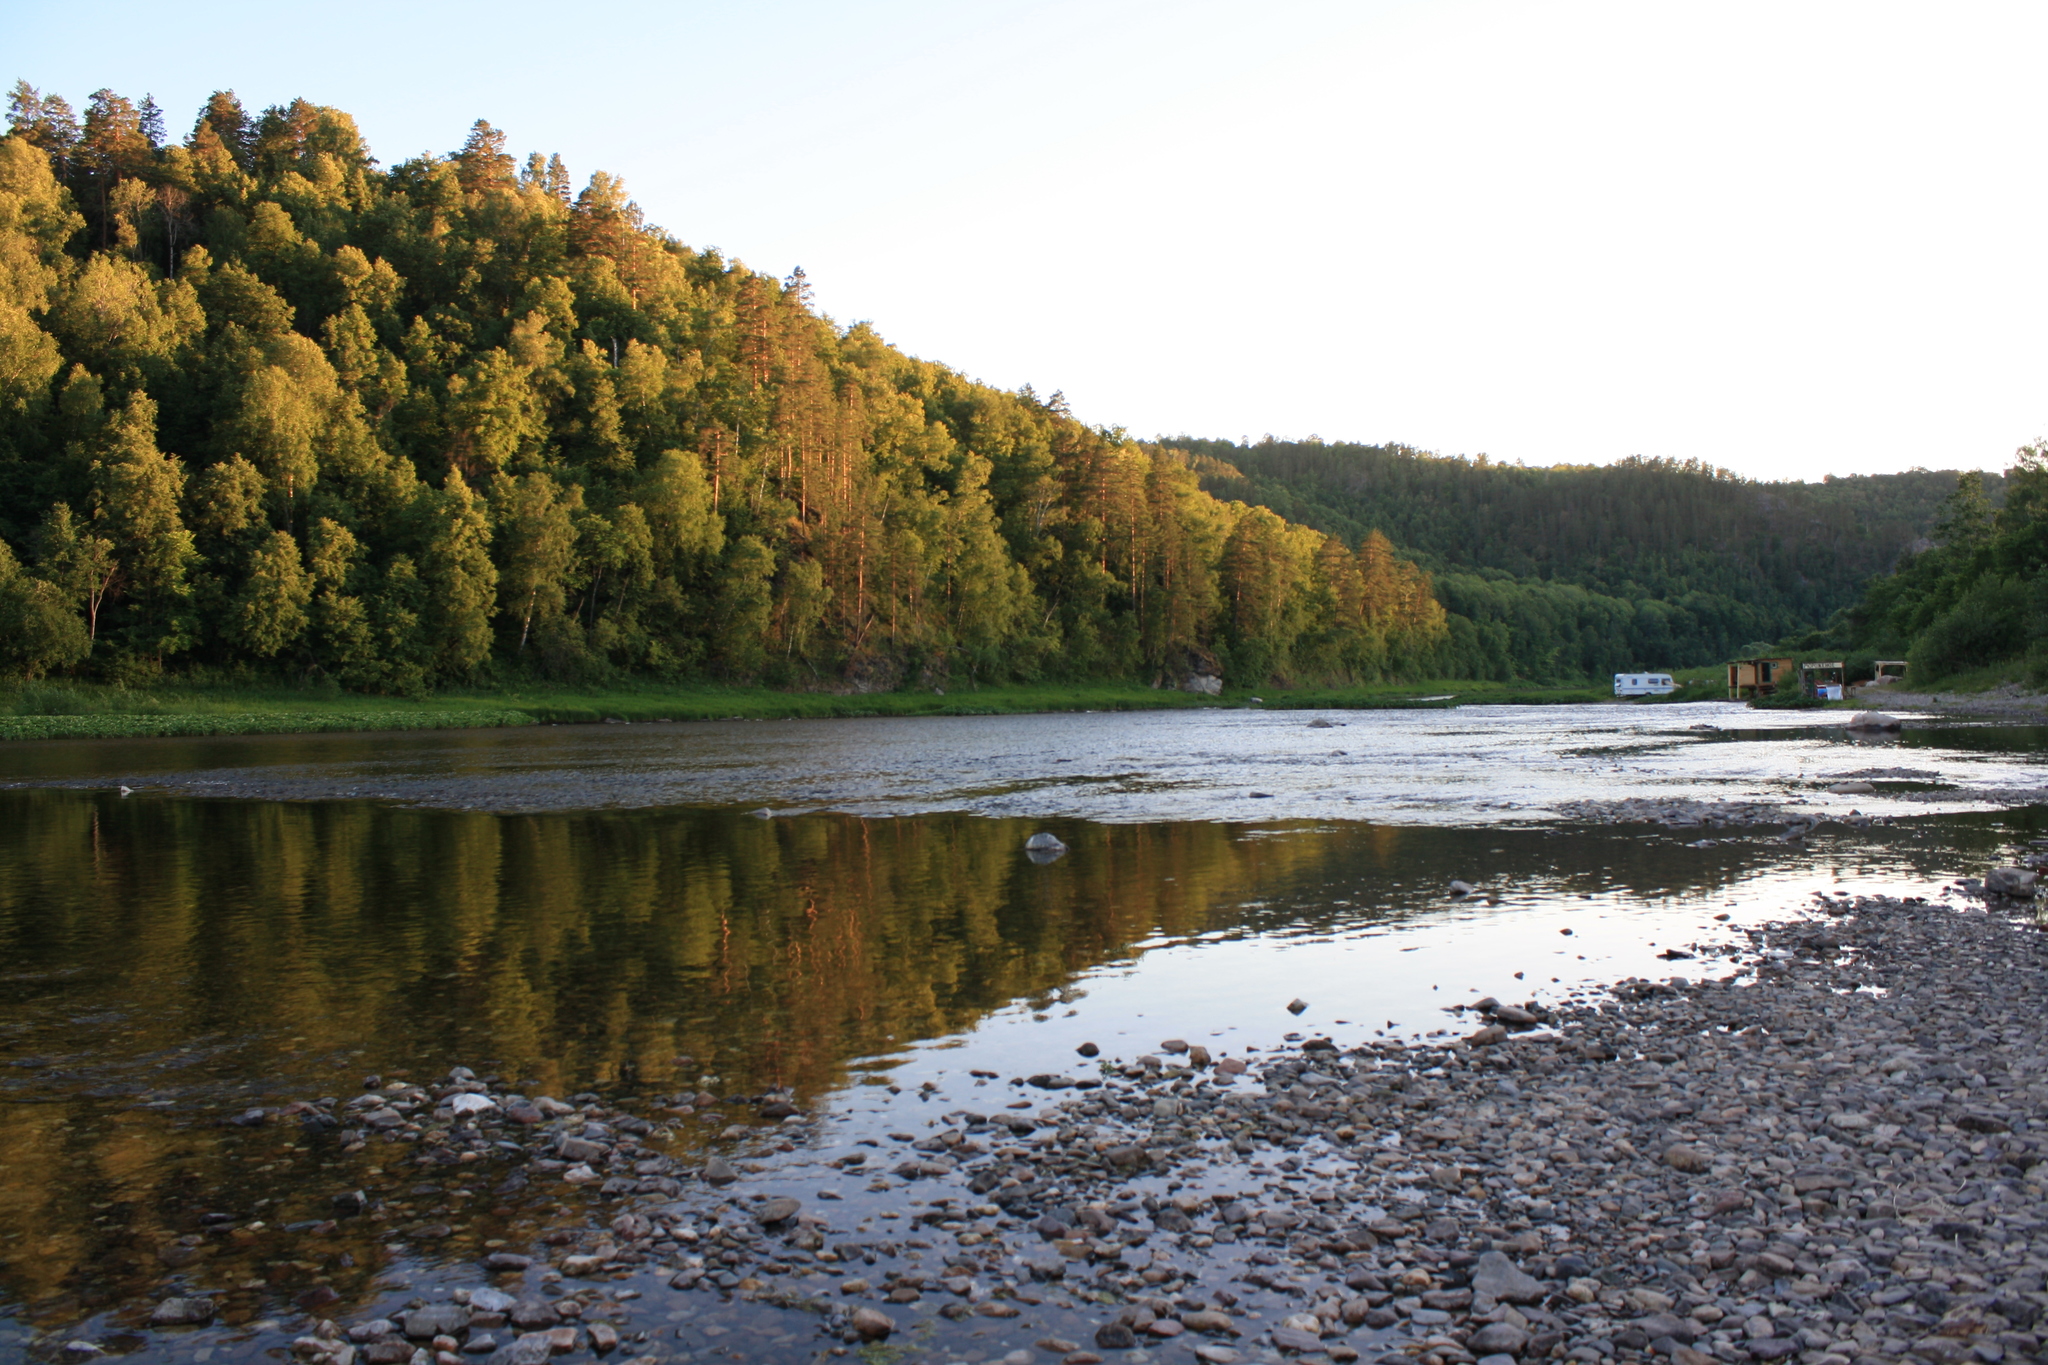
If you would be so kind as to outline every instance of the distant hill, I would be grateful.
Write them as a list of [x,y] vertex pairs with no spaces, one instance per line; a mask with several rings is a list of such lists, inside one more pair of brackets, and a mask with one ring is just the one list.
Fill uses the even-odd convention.
[[[1926,544],[1942,501],[1957,485],[1954,470],[1829,478],[1817,483],[1753,481],[1700,463],[1634,458],[1613,465],[1530,467],[1433,454],[1398,445],[1264,441],[1252,445],[1182,436],[1162,439],[1160,446],[1184,451],[1212,496],[1268,507],[1286,519],[1355,542],[1376,529],[1429,570],[1445,609],[1475,623],[1495,653],[1501,631],[1516,673],[1530,677],[1596,674],[1633,667],[1685,666],[1716,661],[1749,643],[1812,630],[1857,601],[1864,583],[1891,570],[1911,547]],[[2002,481],[1986,477],[1994,502]]]

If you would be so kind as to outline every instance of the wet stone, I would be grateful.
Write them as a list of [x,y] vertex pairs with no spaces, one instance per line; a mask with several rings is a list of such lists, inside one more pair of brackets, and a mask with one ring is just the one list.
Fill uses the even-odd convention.
[[474,1313],[507,1314],[517,1303],[517,1299],[512,1295],[491,1287],[480,1287],[470,1290],[470,1307]]
[[561,1316],[554,1303],[537,1300],[522,1300],[511,1309],[508,1315],[510,1323],[524,1332],[550,1328],[559,1323]]
[[535,1333],[522,1336],[501,1346],[488,1357],[488,1365],[546,1365],[554,1353],[553,1344],[545,1333]]
[[895,1320],[887,1314],[873,1308],[861,1307],[852,1314],[851,1323],[854,1331],[862,1338],[869,1341],[885,1340],[896,1328]]
[[1302,1352],[1315,1352],[1323,1349],[1323,1343],[1317,1333],[1283,1326],[1272,1329],[1270,1336],[1274,1345],[1285,1351]]
[[418,1339],[428,1339],[444,1335],[453,1336],[468,1328],[472,1312],[469,1307],[451,1303],[432,1305],[409,1312],[403,1318],[402,1329],[406,1336]]
[[756,1221],[765,1226],[772,1226],[786,1221],[796,1216],[802,1206],[799,1200],[789,1197],[777,1197],[769,1200],[758,1208],[755,1214]]
[[1105,1350],[1126,1350],[1136,1348],[1138,1339],[1131,1326],[1119,1321],[1104,1324],[1097,1329],[1094,1335],[1095,1346]]
[[159,1327],[202,1324],[210,1321],[217,1311],[214,1299],[203,1297],[172,1297],[159,1302],[150,1316],[150,1325]]
[[601,1143],[577,1137],[565,1137],[557,1144],[556,1153],[559,1159],[575,1164],[602,1162],[609,1154],[610,1149]]

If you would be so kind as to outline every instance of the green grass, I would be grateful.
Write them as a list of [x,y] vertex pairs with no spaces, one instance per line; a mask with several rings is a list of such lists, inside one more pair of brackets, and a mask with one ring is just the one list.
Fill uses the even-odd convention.
[[2039,686],[2030,681],[2028,666],[2024,659],[2017,658],[1940,677],[1915,679],[1908,683],[1893,684],[1900,691],[1922,693],[1982,693],[2005,685],[2020,685],[2031,691],[2041,690]]
[[479,702],[514,707],[545,723],[589,723],[610,720],[637,722],[665,720],[763,719],[883,716],[984,715],[1069,711],[1119,711],[1244,705],[1242,695],[1227,695],[1221,699],[1131,684],[1019,684],[988,688],[841,694],[781,691],[767,688],[694,684],[666,686],[651,684],[585,689],[518,687],[471,695]]
[[1664,703],[1683,703],[1727,700],[1727,674],[1724,664],[1704,667],[1670,671],[1673,679],[1679,686],[1677,691],[1655,700]]
[[178,714],[0,715],[0,739],[102,738],[331,732],[523,726],[535,723],[533,717],[521,711],[476,708],[462,711],[424,710],[411,713],[282,711],[241,714]]
[[0,740],[396,730],[576,723],[893,716],[979,715],[1200,708],[1379,709],[1609,701],[1612,690],[1598,686],[1542,686],[1449,680],[1342,688],[1228,689],[1220,698],[1124,683],[1007,685],[987,688],[854,694],[787,692],[761,687],[635,683],[604,687],[510,686],[486,689],[451,689],[420,700],[352,695],[337,690],[258,684],[171,682],[143,689],[61,681],[0,687]]

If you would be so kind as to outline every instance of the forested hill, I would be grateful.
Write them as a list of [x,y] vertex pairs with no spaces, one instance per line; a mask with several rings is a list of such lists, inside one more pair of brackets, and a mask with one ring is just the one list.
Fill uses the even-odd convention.
[[1189,452],[1210,493],[1270,508],[1287,519],[1353,540],[1376,528],[1431,570],[1438,597],[1454,614],[1511,627],[1510,651],[1523,675],[1629,667],[1623,656],[1647,665],[1705,663],[1751,643],[1811,629],[1857,601],[1862,586],[1931,534],[1940,504],[1956,485],[1955,471],[1829,478],[1819,483],[1755,482],[1701,464],[1636,458],[1613,465],[1535,468],[1437,456],[1404,447],[1268,440],[1250,445],[1177,436],[1161,446]]
[[577,187],[559,157],[511,155],[501,133],[479,120],[456,151],[380,166],[345,112],[300,100],[252,115],[228,92],[214,95],[180,137],[153,103],[99,90],[82,110],[22,83],[13,90],[0,155],[0,674],[326,678],[362,690],[413,693],[445,682],[502,679],[707,678],[829,688],[1049,677],[1175,681],[1214,666],[1240,685],[1432,677],[1559,678],[1708,659],[1749,639],[1815,624],[1925,526],[1914,479],[1755,487],[1698,470],[1520,471],[1360,447],[1149,447],[1073,420],[1058,397],[992,389],[815,312],[801,271],[780,282],[647,224],[620,180],[599,170]]
[[559,157],[509,155],[502,135],[480,120],[457,151],[380,167],[345,112],[300,101],[251,116],[230,93],[214,95],[182,138],[167,137],[162,111],[102,89],[82,111],[22,83],[13,90],[0,181],[0,665],[27,676],[60,669],[123,681],[172,671],[329,678],[355,688],[406,692],[474,677],[700,677],[830,687],[1049,676],[1174,680],[1218,660],[1232,681],[1368,679],[1506,670],[1470,625],[1448,620],[1421,573],[1376,537],[1350,544],[1204,493],[1184,461],[1073,421],[1059,400],[994,390],[815,313],[801,272],[780,282],[647,225],[619,179],[598,171],[577,189]]

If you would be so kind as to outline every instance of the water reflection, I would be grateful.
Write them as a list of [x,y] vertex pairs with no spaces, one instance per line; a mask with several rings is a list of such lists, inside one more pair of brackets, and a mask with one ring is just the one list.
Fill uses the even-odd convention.
[[[511,815],[416,810],[368,802],[260,803],[17,791],[0,796],[0,1299],[51,1323],[142,1297],[177,1270],[175,1244],[212,1208],[299,1229],[300,1243],[255,1243],[224,1285],[242,1285],[229,1321],[280,1311],[308,1289],[361,1295],[378,1272],[473,1254],[490,1239],[530,1237],[552,1212],[494,1198],[487,1181],[429,1187],[416,1206],[449,1226],[447,1239],[415,1245],[389,1227],[313,1232],[345,1171],[331,1145],[289,1129],[220,1127],[244,1107],[353,1090],[366,1072],[429,1078],[458,1063],[515,1080],[531,1093],[795,1090],[826,1103],[863,1067],[895,1066],[904,1077],[978,1065],[1024,1068],[1088,1035],[1150,1046],[1148,1017],[1276,1036],[1296,1022],[1277,1007],[1298,989],[1318,1000],[1304,1026],[1398,1019],[1419,1027],[1447,999],[1424,988],[1508,990],[1526,958],[1531,982],[1651,967],[1646,915],[1687,934],[1713,928],[1706,912],[1738,893],[1748,914],[1774,913],[1834,880],[1940,876],[2030,831],[2030,814],[1958,819],[1917,832],[1845,832],[1808,850],[1742,837],[1699,850],[1661,832],[1320,824],[1022,822],[946,814],[883,821],[836,814],[767,821],[723,810]],[[1025,857],[1025,837],[1049,827],[1071,850],[1049,865]],[[1451,908],[1442,892],[1453,875],[1478,881],[1491,895]],[[1556,925],[1580,926],[1563,949]]]

